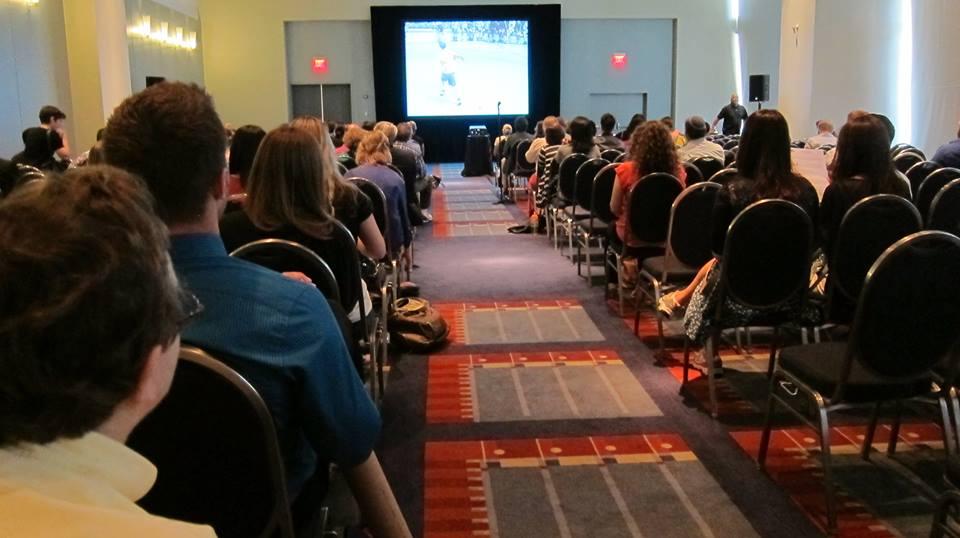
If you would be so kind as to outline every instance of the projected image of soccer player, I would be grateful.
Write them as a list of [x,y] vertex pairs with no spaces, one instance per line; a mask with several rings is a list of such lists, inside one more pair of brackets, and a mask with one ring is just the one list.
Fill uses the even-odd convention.
[[455,97],[457,107],[462,106],[462,91],[457,85],[457,72],[458,62],[465,60],[462,56],[453,51],[449,44],[449,40],[445,36],[441,35],[438,40],[438,45],[440,49],[439,59],[441,76],[440,79],[441,83],[440,96],[444,97],[449,89],[451,94]]

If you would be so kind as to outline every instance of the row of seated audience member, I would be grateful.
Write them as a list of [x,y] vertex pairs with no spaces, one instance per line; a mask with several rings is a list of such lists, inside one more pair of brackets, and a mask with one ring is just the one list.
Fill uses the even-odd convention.
[[[683,315],[688,338],[701,342],[711,320],[704,313],[713,311],[712,292],[719,282],[718,261],[730,223],[743,210],[757,200],[780,199],[797,203],[808,215],[815,228],[815,245],[824,255],[816,262],[828,269],[843,218],[858,201],[875,194],[890,194],[912,201],[911,186],[895,168],[890,154],[894,127],[882,117],[862,111],[852,111],[837,137],[832,137],[833,126],[824,121],[819,122],[820,134],[807,141],[807,145],[833,147],[827,155],[830,182],[820,198],[811,183],[794,171],[791,156],[791,139],[786,119],[777,110],[763,110],[750,115],[738,143],[734,174],[724,182],[712,208],[712,247],[716,257],[701,268],[689,286],[664,296],[657,308],[667,316]],[[664,251],[630,237],[628,195],[639,180],[651,174],[670,174],[685,188],[689,180],[684,162],[706,157],[724,162],[724,147],[707,140],[709,125],[698,115],[685,121],[685,142],[678,147],[677,138],[665,121],[644,121],[629,127],[630,139],[617,167],[608,210],[617,218],[607,232],[606,243],[629,259],[641,259]],[[580,154],[587,160],[598,158],[611,134],[612,117],[604,116],[601,136],[596,136],[596,127],[590,119],[578,115],[564,127],[558,118],[551,116],[543,119],[544,135],[533,140],[523,158],[537,163],[530,182],[534,203],[530,204],[531,220],[525,232],[543,227],[545,215],[550,207],[562,207],[568,203],[558,191],[560,165],[569,155]],[[960,139],[941,146],[935,157],[939,163],[959,165]],[[746,326],[756,313],[739,305],[727,305],[733,326]],[[530,137],[515,131],[503,140],[506,155]]]
[[[371,201],[338,173],[334,144],[324,123],[305,117],[267,133],[249,126],[235,131],[229,169],[226,160],[227,135],[209,95],[195,85],[163,82],[130,97],[114,110],[103,133],[102,151],[108,165],[84,166],[18,187],[0,203],[0,279],[19,283],[0,292],[0,368],[4,371],[0,389],[0,467],[0,536],[41,536],[59,534],[65,524],[82,536],[213,536],[212,528],[148,515],[134,503],[152,487],[158,470],[123,444],[147,414],[159,404],[171,385],[181,342],[203,349],[239,373],[257,390],[271,413],[282,457],[288,499],[298,536],[312,536],[320,522],[333,463],[341,471],[373,536],[410,536],[374,451],[382,427],[378,411],[366,391],[336,307],[300,274],[284,275],[227,255],[230,249],[257,238],[289,238],[337,260],[356,248],[376,259],[389,255],[388,245],[397,245],[397,257],[409,241],[408,226],[396,226],[402,235],[395,244],[382,236],[372,215]],[[407,211],[403,178],[391,169],[389,137],[377,129],[364,134],[357,151],[357,176],[371,168],[392,174],[395,221],[404,222]],[[336,244],[331,230],[343,223],[360,244]],[[246,193],[242,205],[223,216],[232,191]]]

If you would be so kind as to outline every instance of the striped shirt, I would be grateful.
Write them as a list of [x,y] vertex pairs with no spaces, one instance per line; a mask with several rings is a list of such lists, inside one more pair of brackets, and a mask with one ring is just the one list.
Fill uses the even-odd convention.
[[547,177],[547,173],[561,145],[544,146],[540,149],[537,160],[537,175],[538,181],[537,204],[540,207],[545,207],[556,191],[555,182],[550,180],[553,178]]

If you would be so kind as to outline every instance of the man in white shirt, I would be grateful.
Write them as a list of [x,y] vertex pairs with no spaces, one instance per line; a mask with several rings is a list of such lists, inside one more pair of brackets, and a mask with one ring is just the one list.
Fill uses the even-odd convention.
[[723,163],[725,159],[724,149],[719,145],[706,140],[706,135],[711,128],[701,116],[691,116],[685,123],[685,133],[687,140],[686,144],[678,149],[678,155],[681,160],[686,161],[693,161],[700,158],[707,157],[715,159]]
[[[535,138],[525,154],[525,158],[529,163],[533,163],[537,162],[541,148],[547,146],[546,136]],[[551,115],[544,118],[542,125],[545,134],[546,130],[559,125],[559,121],[557,117]]]
[[140,179],[114,168],[94,166],[71,170],[61,179],[50,179],[5,200],[0,209],[0,279],[7,284],[0,296],[0,425],[0,537],[68,536],[78,538],[162,537],[213,538],[212,528],[149,515],[135,503],[154,485],[158,469],[123,443],[137,425],[169,391],[178,359],[181,329],[202,310],[196,298],[180,289],[167,252],[167,229],[153,212],[153,199]]
[[815,123],[818,129],[818,134],[805,140],[805,149],[815,149],[827,145],[836,146],[838,138],[834,133],[834,125],[828,120],[820,120]]

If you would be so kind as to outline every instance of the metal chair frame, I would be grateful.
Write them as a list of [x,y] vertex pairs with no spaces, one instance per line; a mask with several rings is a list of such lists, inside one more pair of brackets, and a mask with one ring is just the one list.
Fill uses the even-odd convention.
[[[778,403],[806,424],[818,432],[820,439],[824,486],[827,510],[828,531],[836,530],[836,510],[833,487],[829,422],[829,413],[834,411],[874,406],[874,418],[869,425],[864,440],[861,455],[866,460],[872,447],[872,441],[875,430],[877,409],[887,399],[873,402],[849,402],[844,399],[844,393],[854,361],[860,361],[860,339],[870,337],[860,335],[860,326],[866,314],[861,300],[855,319],[850,339],[844,353],[843,377],[838,380],[833,394],[825,396],[777,363],[770,378],[768,400],[758,457],[758,466],[764,470],[770,439],[773,413]],[[956,408],[956,393],[940,386],[936,377],[931,371],[911,379],[899,379],[905,382],[931,378],[931,390],[929,395],[937,399],[940,408],[946,446],[953,444],[956,425],[950,419],[950,407]],[[863,296],[870,293],[871,277],[884,268],[885,262],[891,258],[899,248],[932,235],[940,235],[960,248],[960,239],[944,232],[927,232],[917,233],[902,239],[888,249],[872,266],[864,283]],[[804,393],[817,408],[817,423],[793,407],[780,393],[777,388],[787,388],[791,385]],[[895,446],[895,441],[898,431],[894,430],[891,434],[891,446]],[[952,362],[954,368],[958,357],[954,356]],[[894,400],[899,410],[900,400]],[[899,427],[899,418],[894,425]]]

